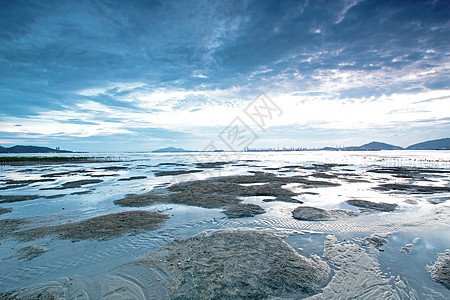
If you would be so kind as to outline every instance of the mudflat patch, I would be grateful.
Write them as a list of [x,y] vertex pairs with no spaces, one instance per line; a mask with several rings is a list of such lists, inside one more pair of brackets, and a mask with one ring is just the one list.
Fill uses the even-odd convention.
[[330,210],[307,206],[301,206],[292,211],[292,214],[295,219],[309,221],[326,221],[344,219],[360,215],[358,213],[347,210],[334,209]]
[[[298,194],[287,189],[283,188],[283,184],[290,183],[290,177],[278,177],[273,174],[263,173],[259,174],[224,177],[220,177],[202,180],[191,181],[179,183],[157,191],[152,191],[148,193],[139,195],[133,194],[125,196],[125,198],[114,201],[116,205],[132,207],[148,206],[158,202],[180,204],[196,206],[207,208],[227,208],[231,205],[239,204],[242,200],[238,197],[261,196],[275,197],[274,199],[268,198],[263,201],[280,201],[296,203],[303,203],[299,199],[292,198]],[[295,178],[294,181],[299,180],[303,182],[304,178]],[[254,185],[242,185],[244,184],[256,184]]]
[[168,215],[144,211],[129,211],[115,214],[110,214],[89,219],[82,221],[60,225],[34,228],[15,232],[15,235],[21,240],[28,241],[46,237],[48,236],[61,239],[67,239],[75,241],[88,240],[86,239],[105,240],[111,239],[128,234],[136,234],[151,230],[155,230],[162,227],[169,217]]
[[227,208],[223,213],[225,214],[230,218],[252,217],[258,214],[262,214],[266,212],[265,211],[264,209],[258,205],[249,203],[238,203],[240,204],[233,205]]
[[183,240],[175,241],[151,253],[143,259],[136,262],[137,265],[144,266],[157,273],[168,290],[170,298],[175,299],[262,299],[279,296],[297,297],[315,293],[327,282],[330,274],[330,267],[317,256],[305,257],[300,255],[289,245],[280,238],[269,234],[250,231],[233,231],[216,233],[211,235],[197,236]]
[[365,200],[361,200],[353,199],[354,200],[350,200],[344,201],[348,204],[359,208],[374,210],[385,212],[390,212],[395,210],[398,206],[397,204],[383,203],[384,202],[377,203]]
[[104,182],[102,181],[104,180],[96,179],[84,179],[82,180],[72,181],[64,183],[61,186],[57,187],[45,188],[41,188],[41,190],[57,190],[64,189],[79,188],[85,185],[86,185]]
[[373,188],[376,190],[392,192],[402,192],[416,194],[430,194],[439,193],[450,192],[450,187],[442,186],[429,186],[410,184],[406,184],[394,183],[392,184],[388,183],[386,184],[381,184]]
[[9,213],[13,210],[10,208],[0,208],[0,215],[8,213]]
[[0,195],[0,203],[9,203],[25,201],[32,200],[42,197],[38,195]]
[[9,237],[15,232],[19,230],[24,226],[30,223],[28,220],[24,219],[3,219],[1,220],[0,221],[0,239],[3,239]]
[[450,250],[448,249],[443,253],[439,253],[437,258],[434,264],[430,266],[427,266],[427,269],[431,275],[432,279],[441,284],[447,288],[448,289],[450,289]]
[[48,251],[47,249],[37,246],[31,245],[33,246],[27,246],[16,251],[14,255],[12,256],[22,260],[31,260],[39,256],[40,256]]
[[202,170],[174,170],[170,171],[158,171],[153,174],[157,177],[166,176],[172,176],[186,174],[202,172]]
[[145,179],[148,177],[146,176],[133,176],[126,178],[121,178],[117,180],[119,181],[129,181],[136,180]]

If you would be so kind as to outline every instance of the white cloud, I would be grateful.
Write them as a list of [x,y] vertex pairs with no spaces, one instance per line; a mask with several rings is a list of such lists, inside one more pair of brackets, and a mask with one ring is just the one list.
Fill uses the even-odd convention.
[[146,86],[146,84],[141,82],[125,82],[121,83],[117,82],[111,82],[99,87],[94,87],[81,90],[77,92],[77,94],[88,97],[91,96],[96,96],[102,94],[104,94],[111,90],[114,90],[118,92],[126,91],[130,91],[134,89]]
[[336,129],[365,129],[398,126],[399,128],[403,126],[421,126],[421,120],[435,120],[436,125],[440,122],[438,119],[448,118],[448,104],[450,100],[450,90],[433,90],[419,93],[403,93],[393,94],[389,96],[383,95],[379,97],[363,98],[351,98],[343,99],[331,97],[325,95],[315,96],[280,94],[273,97],[284,112],[282,118],[274,120],[273,125],[281,126],[294,124],[317,128]]

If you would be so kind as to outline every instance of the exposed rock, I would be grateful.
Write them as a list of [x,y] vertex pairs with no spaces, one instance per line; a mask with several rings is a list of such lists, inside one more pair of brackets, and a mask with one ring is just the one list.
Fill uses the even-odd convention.
[[278,237],[267,234],[247,231],[242,232],[235,231],[215,233],[209,236],[198,236],[179,241],[175,241],[150,254],[145,258],[135,263],[160,274],[169,293],[171,299],[262,299],[279,296],[297,297],[318,292],[321,286],[325,284],[329,277],[330,269],[318,256],[314,256],[310,259],[300,255],[290,246]]
[[338,209],[328,210],[314,207],[304,206],[300,206],[295,209],[292,213],[293,217],[298,220],[315,221],[326,221],[344,219],[352,217],[359,214],[348,210],[342,210]]

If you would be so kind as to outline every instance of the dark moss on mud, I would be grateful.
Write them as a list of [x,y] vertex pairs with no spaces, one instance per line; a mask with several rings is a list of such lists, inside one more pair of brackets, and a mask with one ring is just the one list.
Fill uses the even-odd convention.
[[246,184],[266,182],[272,183],[287,184],[294,183],[301,184],[303,188],[330,187],[338,186],[341,184],[328,181],[311,180],[304,176],[279,176],[272,173],[268,173],[255,171],[253,175],[244,175],[225,177],[221,178],[221,181],[225,182],[242,184]]
[[66,196],[66,194],[57,194],[53,195],[46,196],[43,198],[49,199],[53,199],[60,198]]
[[160,163],[156,166],[186,166],[186,164],[182,163]]
[[54,164],[59,165],[57,164],[80,163],[90,163],[111,162],[115,161],[110,158],[104,157],[62,157],[48,156],[50,157],[41,156],[29,157],[31,156],[24,157],[10,156],[5,157],[0,157],[0,165],[9,165],[13,166],[28,165],[41,165],[39,164],[47,165]]
[[29,220],[23,219],[2,219],[4,220],[0,220],[0,239],[3,239],[9,237],[15,232],[19,230],[24,228],[24,226],[30,224]]
[[[92,171],[83,169],[79,169],[79,170],[68,171],[52,173],[42,175],[41,177],[46,178],[60,177],[67,176],[83,174],[88,174],[94,172]],[[46,179],[52,181],[56,179]]]
[[44,188],[39,189],[41,190],[59,190],[64,189],[79,188],[85,185],[86,185],[104,182],[102,181],[104,180],[96,179],[83,179],[85,180],[80,180],[63,183],[61,186],[56,187]]
[[118,181],[129,181],[136,180],[145,179],[148,177],[146,176],[131,176],[133,177],[123,178],[118,179]]
[[341,210],[337,209],[329,210],[313,207],[305,206],[301,206],[292,211],[292,214],[295,219],[307,221],[328,221],[333,220],[346,219],[351,217],[358,216],[359,214],[351,211],[345,210]]
[[432,266],[427,266],[427,270],[430,272],[432,279],[441,284],[450,290],[450,250],[448,249],[443,253],[439,253],[437,258],[435,262]]
[[261,207],[255,204],[245,203],[241,203],[239,204],[233,205],[227,208],[223,213],[227,215],[230,218],[252,217],[258,214],[262,214],[266,211]]
[[315,255],[312,260],[300,255],[290,246],[281,239],[272,235],[254,232],[234,232],[217,233],[207,236],[197,236],[185,240],[175,241],[150,254],[135,263],[161,275],[171,299],[264,299],[272,297],[279,297],[296,298],[318,292],[327,281],[331,270],[328,265]]
[[27,184],[14,184],[12,185],[8,185],[0,187],[0,190],[7,190],[12,189],[24,187],[29,185]]
[[89,219],[83,221],[59,225],[34,228],[15,232],[15,237],[22,241],[28,241],[47,237],[51,237],[61,239],[68,239],[74,241],[78,241],[90,239],[101,240],[107,240],[119,237],[128,234],[136,234],[161,228],[170,216],[153,212],[141,211],[129,211],[115,214],[110,214]]
[[337,174],[331,174],[322,172],[318,172],[311,175],[312,176],[318,178],[330,179],[334,178],[338,178]]
[[115,177],[120,175],[118,174],[89,174],[90,177],[95,178],[110,177]]
[[92,190],[87,190],[83,191],[75,192],[70,193],[70,195],[81,195],[88,194],[92,193]]
[[172,176],[186,174],[202,172],[202,170],[173,170],[171,171],[158,171],[153,174],[157,177],[166,176]]
[[40,256],[45,253],[49,251],[48,250],[44,248],[32,245],[31,246],[27,246],[16,251],[14,255],[12,256],[14,257],[21,260],[31,260],[35,258]]
[[395,210],[398,206],[397,204],[383,203],[384,202],[377,203],[365,200],[361,200],[353,199],[354,200],[350,200],[344,201],[348,204],[360,208],[375,210],[376,210],[384,212],[390,212]]
[[202,169],[219,168],[223,168],[224,165],[236,163],[234,162],[203,162],[199,163],[196,163],[196,167]]
[[437,193],[450,192],[450,187],[436,186],[428,186],[409,184],[405,184],[395,183],[393,184],[381,184],[376,187],[374,187],[375,190],[386,191],[393,192],[391,191],[399,192],[403,192],[415,194],[432,194]]
[[121,206],[128,207],[140,207],[152,205],[156,203],[167,202],[169,202],[167,195],[162,195],[151,193],[148,193],[144,194],[138,194],[140,195],[133,194],[129,194],[127,195],[123,198],[119,200],[114,200],[114,204]]
[[431,177],[439,176],[439,174],[450,174],[450,170],[442,169],[427,168],[409,167],[385,167],[381,168],[377,168],[366,171],[372,173],[386,174],[390,174],[395,177],[403,178],[420,179],[425,179]]
[[99,167],[94,169],[101,170],[110,171],[114,171],[127,170],[128,168],[129,167],[121,166],[110,166],[106,167]]
[[9,179],[1,180],[4,184],[9,185],[22,185],[24,186],[39,182],[44,182],[55,181],[55,179],[47,178],[43,178],[39,179],[31,179],[19,180]]
[[0,208],[0,215],[8,213],[9,213],[13,210],[10,208]]
[[[113,202],[117,205],[135,207],[151,205],[158,202],[180,204],[196,206],[207,208],[224,208],[228,206],[237,204],[243,201],[238,197],[264,196],[273,197],[276,199],[267,199],[264,201],[281,201],[299,203],[303,202],[294,198],[297,194],[289,190],[283,188],[283,180],[272,182],[276,177],[264,173],[246,176],[221,177],[204,180],[183,182],[167,187],[169,188],[163,189],[164,193],[159,194],[153,191],[149,193],[138,195],[128,195],[124,198]],[[242,185],[241,182],[250,183],[264,183],[255,185]]]
[[42,197],[38,195],[0,195],[0,203],[9,203],[25,201],[32,200]]
[[47,182],[51,182],[56,180],[54,179],[48,178],[44,178],[42,179],[38,179],[18,180],[14,180],[10,179],[4,180],[0,180],[6,186],[0,187],[0,190],[3,190],[15,188],[27,186],[36,183]]

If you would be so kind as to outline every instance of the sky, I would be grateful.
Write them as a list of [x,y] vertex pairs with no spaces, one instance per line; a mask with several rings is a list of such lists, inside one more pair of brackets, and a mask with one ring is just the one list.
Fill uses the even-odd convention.
[[170,146],[196,150],[210,149],[239,150],[245,147],[315,147],[360,145],[374,140],[404,146],[431,139],[450,137],[450,1],[365,0],[293,1],[101,1],[26,1],[0,0],[0,146],[39,145],[79,151],[148,151]]

